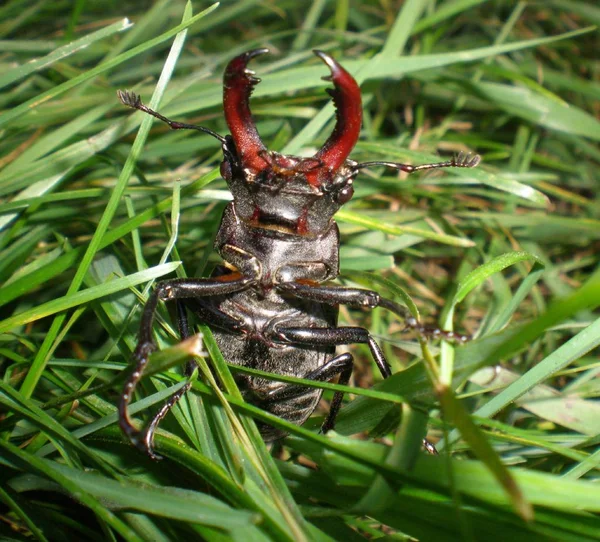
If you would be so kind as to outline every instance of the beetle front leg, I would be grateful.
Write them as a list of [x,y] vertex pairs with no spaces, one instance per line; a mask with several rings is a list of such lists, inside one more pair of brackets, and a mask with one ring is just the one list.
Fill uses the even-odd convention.
[[447,331],[437,328],[424,326],[415,318],[410,313],[406,308],[388,299],[382,297],[375,291],[357,288],[314,285],[302,283],[294,281],[277,284],[277,290],[281,293],[308,300],[334,305],[345,305],[356,308],[365,307],[369,308],[382,307],[401,317],[404,321],[407,329],[413,330],[423,337],[434,338],[442,338],[449,341],[464,343],[470,339],[469,335],[459,334],[452,331]]
[[[126,381],[120,399],[118,409],[120,427],[129,440],[138,448],[154,459],[158,457],[152,452],[151,445],[152,436],[156,425],[174,404],[176,400],[169,406],[170,400],[159,412],[160,417],[153,420],[147,430],[140,431],[133,425],[128,413],[128,407],[133,393],[137,384],[141,379],[150,355],[157,347],[152,337],[152,329],[155,312],[159,300],[167,301],[171,300],[182,301],[186,299],[191,299],[229,294],[246,289],[256,282],[256,276],[248,276],[236,272],[225,276],[212,279],[177,279],[159,282],[150,296],[143,311],[137,345],[133,355],[135,362],[133,370]],[[189,330],[187,324],[187,316],[181,321],[183,306],[178,314],[180,331],[189,335]],[[235,331],[233,323],[230,330]]]

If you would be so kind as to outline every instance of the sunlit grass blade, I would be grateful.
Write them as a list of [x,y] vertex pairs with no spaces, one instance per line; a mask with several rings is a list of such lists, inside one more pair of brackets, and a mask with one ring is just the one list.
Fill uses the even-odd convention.
[[169,39],[204,17],[216,8],[217,4],[214,5],[190,18],[185,22],[166,32],[160,36],[141,45],[84,73],[71,79],[63,84],[53,88],[1,115],[0,116],[0,126],[1,126],[27,112],[33,107],[52,99],[82,83],[107,71],[132,58],[158,44]]
[[53,63],[63,59],[91,45],[95,42],[109,37],[115,33],[126,30],[132,25],[126,18],[113,24],[66,45],[58,48],[46,56],[0,74],[0,89],[35,72],[51,66]]
[[15,327],[82,305],[89,302],[132,287],[152,279],[166,275],[172,272],[179,266],[181,262],[170,262],[137,273],[77,292],[68,294],[64,296],[23,312],[0,322],[0,332],[8,331]]

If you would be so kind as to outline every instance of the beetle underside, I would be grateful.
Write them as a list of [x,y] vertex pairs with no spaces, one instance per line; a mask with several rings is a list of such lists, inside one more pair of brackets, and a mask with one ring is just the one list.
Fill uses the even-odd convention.
[[[447,167],[475,167],[479,162],[479,156],[462,155],[445,162],[417,166],[377,161],[358,163],[348,158],[360,135],[362,112],[360,88],[352,76],[329,55],[321,51],[314,52],[327,65],[334,88],[328,91],[333,97],[337,118],[333,132],[313,157],[295,157],[269,151],[263,144],[251,116],[249,100],[253,88],[259,81],[246,66],[251,59],[269,51],[257,48],[232,59],[225,70],[223,99],[225,118],[231,134],[224,137],[204,127],[175,122],[146,107],[136,94],[118,91],[119,98],[125,105],[146,112],[167,123],[173,129],[193,129],[204,132],[221,141],[224,157],[220,170],[234,197],[225,210],[215,242],[215,248],[225,262],[208,278],[175,279],[159,282],[144,307],[137,346],[134,353],[135,366],[126,383],[119,405],[120,426],[130,441],[154,459],[153,436],[159,422],[190,387],[185,386],[163,406],[143,431],[134,427],[128,415],[128,405],[150,354],[156,347],[151,331],[158,300],[175,301],[181,338],[191,336],[188,313],[211,328],[226,360],[233,364],[316,381],[327,381],[338,376],[340,384],[348,384],[354,360],[349,353],[335,354],[336,346],[357,343],[367,344],[384,378],[392,374],[379,346],[367,330],[361,327],[339,327],[337,323],[338,307],[385,307],[404,320],[408,329],[413,329],[423,336],[437,336],[463,342],[467,337],[424,327],[403,307],[371,290],[327,285],[339,275],[339,233],[333,217],[340,207],[352,198],[354,180],[362,168],[384,166],[408,172]],[[238,384],[247,400],[295,424],[302,424],[316,408],[322,392],[318,389],[244,376],[238,378]],[[343,395],[336,391],[322,431],[333,428]],[[265,440],[280,438],[286,432],[266,425],[259,425]]]

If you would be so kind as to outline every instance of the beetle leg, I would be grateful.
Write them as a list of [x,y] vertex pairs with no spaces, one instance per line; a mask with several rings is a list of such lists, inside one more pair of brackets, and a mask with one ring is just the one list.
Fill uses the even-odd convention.
[[358,343],[363,344],[367,344],[376,363],[381,373],[384,378],[391,376],[391,371],[383,353],[378,345],[366,328],[358,327],[320,328],[296,327],[276,327],[274,340],[289,344],[316,346],[332,346],[354,344]]
[[[182,340],[189,338],[192,334],[189,328],[187,309],[191,310],[198,321],[203,322],[210,322],[210,325],[231,332],[241,332],[241,325],[239,321],[216,308],[202,303],[202,300],[194,299],[176,300],[177,319],[180,336]],[[191,387],[192,383],[188,382],[168,399],[143,430],[141,435],[144,448],[148,455],[154,459],[162,459],[153,449],[153,442],[154,434],[160,422],[185,394]],[[186,363],[184,374],[189,378],[198,366],[197,361],[192,360]]]
[[[330,404],[329,414],[321,427],[321,432],[325,433],[334,428],[336,417],[341,407],[344,393],[339,391],[334,393],[333,399]],[[344,356],[348,356],[347,367],[341,372],[338,380],[338,384],[345,385],[349,383],[353,368],[353,358],[351,354],[345,353],[332,359],[332,361],[339,360],[341,363],[341,359]]]
[[233,317],[202,299],[190,299],[185,301],[185,305],[194,315],[199,322],[204,323],[209,323],[211,328],[215,328],[234,333],[244,333],[243,326],[241,319]]
[[424,337],[439,338],[460,343],[466,342],[471,339],[468,335],[458,334],[452,331],[439,330],[439,328],[423,326],[406,308],[388,299],[382,297],[375,291],[357,288],[324,286],[305,284],[298,282],[287,282],[276,285],[279,293],[292,295],[299,298],[334,305],[346,305],[352,307],[365,307],[369,308],[382,307],[401,317],[405,322],[407,329],[412,329]]
[[[368,330],[358,327],[322,328],[293,328],[278,328],[276,332],[279,339],[283,341],[301,345],[320,346],[333,346],[345,344],[362,343],[367,343],[384,379],[392,375],[383,353],[378,345],[370,334]],[[334,423],[342,401],[343,393],[337,392],[332,402],[330,413],[322,427],[322,433],[334,428]],[[423,439],[423,446],[430,454],[437,454],[435,446],[426,439]]]
[[[322,382],[325,382],[340,374],[340,383],[347,384],[351,375],[353,364],[353,356],[349,353],[345,353],[336,356],[320,367],[300,377],[304,379]],[[294,398],[306,392],[306,386],[299,384],[282,384],[282,385],[260,396],[261,400],[274,401],[282,401]]]
[[[154,459],[162,459],[159,455],[154,452],[153,445],[154,434],[160,422],[191,387],[191,382],[188,382],[167,400],[151,420],[141,433],[141,439],[145,450],[148,455]],[[181,339],[184,340],[191,336],[185,304],[179,300],[176,303],[178,327]],[[189,378],[197,366],[196,362],[192,360],[186,363],[185,370],[185,376]]]
[[[298,345],[317,346],[334,346],[358,343],[367,344],[384,378],[391,376],[391,371],[382,351],[367,329],[357,327],[323,328],[278,327],[275,331],[276,339],[285,343],[290,343]],[[328,380],[336,374],[340,374],[339,384],[348,384],[352,369],[352,357],[349,353],[336,357],[319,369],[304,377],[320,381]],[[330,412],[323,425],[321,431],[324,433],[332,429],[343,398],[343,392],[336,392],[330,407]],[[296,393],[296,386],[288,386],[293,390],[287,393]],[[329,373],[334,366],[338,367],[337,372]],[[317,378],[308,376],[316,373]],[[280,394],[286,393],[283,389]]]
[[[141,379],[150,354],[157,348],[152,336],[152,326],[158,301],[175,300],[184,305],[186,299],[223,295],[247,289],[258,280],[253,276],[247,276],[236,272],[211,279],[176,279],[159,282],[147,302],[143,311],[137,345],[133,355],[135,362],[133,370],[126,381],[120,398],[118,410],[120,427],[127,437],[134,445],[154,459],[158,458],[152,450],[151,443],[152,437],[157,424],[177,401],[180,397],[168,401],[159,412],[146,431],[141,431],[134,427],[128,414],[128,407],[133,393],[137,384]],[[178,312],[179,327],[182,334],[190,334],[183,306]]]
[[[302,376],[306,380],[313,380],[317,382],[326,382],[339,375],[338,383],[344,386],[348,385],[354,367],[352,354],[346,353],[336,356],[320,367]],[[282,384],[280,387],[276,388],[265,394],[260,394],[260,401],[271,403],[282,401],[287,401],[305,393],[307,388],[301,384]],[[321,433],[325,433],[334,427],[336,416],[340,410],[344,396],[344,392],[336,391],[329,407],[329,413],[326,418],[321,427]]]
[[[339,374],[338,384],[345,385],[349,383],[353,368],[353,356],[349,353],[345,353],[336,356],[319,368],[306,374],[301,378],[321,382],[327,382]],[[286,401],[306,392],[306,386],[291,384],[283,384],[281,387],[274,389],[260,399],[270,402]],[[321,432],[325,433],[334,427],[334,423],[341,406],[343,396],[343,392],[335,392],[334,396],[331,402],[329,413],[321,428]]]
[[[277,288],[280,293],[286,293],[302,299],[307,299],[318,302],[337,305],[341,304],[353,307],[383,307],[404,319],[407,329],[413,329],[423,337],[442,338],[463,343],[471,338],[467,335],[463,335],[448,331],[422,326],[409,312],[406,308],[390,300],[381,297],[377,292],[365,289],[304,284],[295,281],[278,284]],[[425,438],[422,445],[430,454],[437,454],[436,447]]]

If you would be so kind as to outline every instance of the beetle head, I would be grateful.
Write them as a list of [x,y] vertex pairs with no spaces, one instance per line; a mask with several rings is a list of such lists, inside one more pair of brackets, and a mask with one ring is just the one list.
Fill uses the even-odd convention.
[[224,142],[224,160],[221,166],[221,173],[228,183],[234,198],[236,212],[241,219],[257,227],[278,230],[299,235],[317,235],[328,228],[336,211],[353,196],[352,182],[358,172],[355,162],[347,159],[359,136],[362,117],[360,89],[354,78],[331,57],[324,52],[314,51],[330,69],[331,75],[323,79],[334,82],[334,89],[327,90],[333,97],[337,118],[333,132],[314,157],[306,158],[280,154],[266,149],[253,122],[249,106],[249,99],[254,86],[260,81],[247,66],[249,60],[268,51],[267,49],[257,49],[245,53],[231,60],[224,73],[224,108],[226,120],[231,133]]
[[414,166],[397,162],[373,161],[358,163],[347,158],[359,137],[362,115],[360,90],[354,78],[331,57],[320,51],[313,51],[329,67],[331,74],[323,79],[333,82],[335,88],[327,90],[333,97],[337,119],[333,132],[318,152],[311,158],[283,155],[266,149],[260,138],[249,109],[249,100],[253,87],[260,81],[247,67],[248,61],[258,55],[266,53],[268,49],[256,49],[236,57],[228,64],[224,76],[224,112],[231,134],[224,137],[205,127],[173,121],[144,105],[139,96],[131,92],[117,91],[119,98],[124,105],[147,113],[165,122],[173,129],[193,129],[207,133],[221,142],[224,154],[220,172],[228,183],[233,196],[237,216],[253,227],[278,230],[285,234],[317,236],[328,229],[334,215],[341,206],[350,200],[353,194],[353,180],[361,169],[382,166],[409,173],[448,167],[471,168],[479,164],[480,156],[461,153],[450,160]]

